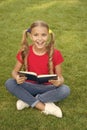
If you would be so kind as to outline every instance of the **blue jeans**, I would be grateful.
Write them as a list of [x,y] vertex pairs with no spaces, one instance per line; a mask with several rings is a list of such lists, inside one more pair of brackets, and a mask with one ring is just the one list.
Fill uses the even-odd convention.
[[56,102],[61,100],[65,98],[70,94],[70,90],[68,86],[64,85],[62,85],[59,87],[57,87],[53,85],[36,84],[34,84],[29,82],[25,82],[21,84],[17,84],[16,80],[11,78],[7,80],[5,84],[6,87],[8,91],[14,95],[19,99],[20,99],[28,104],[32,107],[33,107],[39,102],[44,102],[42,103],[51,102]]

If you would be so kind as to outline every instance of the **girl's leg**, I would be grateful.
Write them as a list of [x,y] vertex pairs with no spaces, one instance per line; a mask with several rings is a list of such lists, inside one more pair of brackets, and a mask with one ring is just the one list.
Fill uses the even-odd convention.
[[52,90],[47,91],[41,94],[39,94],[35,97],[42,102],[46,103],[47,102],[56,102],[64,99],[70,94],[70,90],[68,86],[64,85],[59,86],[61,87],[56,87]]
[[[33,96],[31,96],[36,94],[35,88],[34,90],[33,87],[30,87],[31,86],[33,85],[28,86],[30,85],[27,83],[23,83],[25,84],[18,85],[14,79],[8,79],[5,84],[6,87],[8,91],[14,95],[18,98],[25,102],[33,107],[34,106],[38,109],[43,111],[45,107],[44,103],[42,103]],[[22,102],[18,102],[19,108],[18,106],[18,110],[22,110],[19,104]],[[32,95],[28,92],[30,91],[32,94]]]
[[[16,80],[12,79],[8,79],[5,84],[6,87],[8,91],[18,98],[19,99],[20,99],[28,104],[33,107],[35,105],[40,101],[33,96],[35,93],[35,91],[33,91],[32,86],[31,88],[27,82],[26,84],[26,82],[22,84],[18,84],[17,85]],[[29,88],[29,92],[28,90]]]
[[8,79],[5,84],[6,87],[8,91],[18,98],[19,99],[20,99],[28,104],[32,107],[33,107],[39,102],[41,102],[35,97],[39,92],[40,94],[50,90],[53,90],[55,88],[53,86],[49,86],[43,85],[39,84],[41,85],[37,84],[34,84],[26,82],[22,84],[17,84],[16,80],[15,80],[11,78],[12,79]]
[[53,115],[59,118],[62,118],[63,114],[62,116],[62,112],[60,108],[53,103],[51,102],[56,102],[61,100],[67,97],[70,93],[70,88],[69,90],[68,86],[64,85],[59,86],[61,87],[56,87],[52,90],[50,90],[46,92],[42,93],[44,94],[39,94],[35,97],[42,102],[46,103],[45,104],[43,112],[44,113],[48,115],[48,114]]

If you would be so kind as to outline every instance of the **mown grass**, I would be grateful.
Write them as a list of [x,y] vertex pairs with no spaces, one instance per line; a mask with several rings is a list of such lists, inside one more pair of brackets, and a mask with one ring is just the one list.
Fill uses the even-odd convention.
[[[86,81],[87,73],[87,64],[86,60],[87,46],[87,2],[86,0],[53,0],[55,1],[49,0],[46,1],[44,0],[0,0],[0,130],[55,130],[87,130],[87,79]],[[71,95],[65,100],[57,103],[63,111],[63,118],[61,119],[52,116],[48,116],[41,114],[38,110],[30,108],[22,111],[17,111],[15,105],[17,98],[13,96],[5,89],[4,84],[7,79],[11,76],[11,72],[14,66],[16,61],[15,56],[20,46],[20,43],[23,30],[29,27],[32,22],[39,19],[43,20],[48,23],[55,34],[56,40],[56,47],[62,51],[65,61],[63,64],[63,74],[65,78],[65,83],[70,86],[71,91]]]

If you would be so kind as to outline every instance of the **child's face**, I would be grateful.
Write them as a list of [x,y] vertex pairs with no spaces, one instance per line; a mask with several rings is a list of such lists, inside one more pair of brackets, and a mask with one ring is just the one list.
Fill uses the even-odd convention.
[[31,32],[30,36],[32,40],[36,47],[40,49],[40,48],[44,48],[47,42],[49,35],[49,33],[46,27],[36,26],[38,27],[34,27]]

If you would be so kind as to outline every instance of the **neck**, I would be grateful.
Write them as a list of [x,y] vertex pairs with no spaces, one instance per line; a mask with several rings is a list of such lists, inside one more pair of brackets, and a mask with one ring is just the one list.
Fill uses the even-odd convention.
[[46,52],[46,47],[42,48],[37,48],[34,44],[33,47],[33,52],[37,55],[44,55]]

